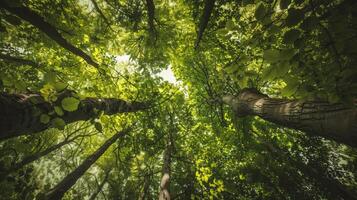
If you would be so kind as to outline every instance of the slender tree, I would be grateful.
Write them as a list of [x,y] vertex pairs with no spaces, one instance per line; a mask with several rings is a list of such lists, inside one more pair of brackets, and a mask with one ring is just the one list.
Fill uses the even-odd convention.
[[27,7],[23,6],[24,5],[15,6],[11,6],[6,3],[6,1],[0,1],[0,7],[28,22],[40,30],[62,47],[85,60],[87,63],[95,67],[99,67],[99,64],[94,61],[89,55],[82,50],[76,47],[65,39],[58,31],[54,26],[49,23],[41,16],[36,12]]
[[205,30],[207,26],[211,15],[214,7],[215,0],[206,0],[205,3],[204,9],[200,19],[199,27],[197,37],[195,44],[195,48],[197,48],[198,47],[201,40],[203,36]]
[[95,200],[97,196],[102,190],[105,184],[106,184],[111,170],[110,170],[106,171],[106,172],[102,181],[98,186],[97,190],[90,196],[89,200]]
[[77,139],[81,137],[85,137],[90,135],[78,135],[71,138],[70,137],[70,136],[83,129],[88,127],[87,125],[86,127],[80,128],[74,131],[65,139],[61,142],[52,146],[51,146],[44,150],[31,155],[25,157],[20,161],[14,164],[8,169],[3,172],[0,173],[1,175],[1,177],[5,178],[6,176],[15,171],[22,168],[27,165],[57,150],[66,145],[71,143]]
[[130,128],[129,128],[117,133],[110,138],[99,148],[91,155],[82,162],[75,170],[70,173],[59,183],[48,192],[45,195],[45,199],[52,200],[54,200],[61,199],[63,196],[77,181],[91,166],[92,164],[96,162],[96,160],[120,137],[121,137],[125,136],[130,130]]
[[171,153],[172,155],[171,148],[171,142],[169,141],[166,146],[164,153],[162,172],[162,176],[160,184],[159,200],[170,200],[170,194],[169,190],[170,184],[171,166]]
[[150,33],[154,33],[155,31],[155,27],[154,23],[155,17],[155,5],[153,1],[154,0],[146,0],[146,4],[148,15],[148,24]]
[[315,135],[330,139],[355,147],[357,147],[357,109],[354,107],[348,106],[341,103],[331,103],[324,101],[294,100],[271,98],[255,89],[243,89],[237,97],[231,95],[225,96],[221,99],[227,104],[230,105],[238,117],[242,117],[252,115],[258,116],[266,120],[282,126],[303,131],[311,135]]
[[[46,114],[53,111],[53,105],[50,103],[45,101],[41,95],[37,94],[16,94],[0,93],[0,140],[3,139],[15,137],[22,135],[37,133],[50,127],[50,123],[42,123],[38,112]],[[111,115],[119,113],[134,112],[144,109],[147,107],[145,103],[135,102],[130,103],[120,99],[110,98],[88,98],[79,101],[78,108],[73,111],[65,111],[63,115],[59,117],[67,124],[82,120],[87,120],[96,117],[100,111],[107,115]],[[66,98],[66,91],[52,104],[60,106],[63,99]]]

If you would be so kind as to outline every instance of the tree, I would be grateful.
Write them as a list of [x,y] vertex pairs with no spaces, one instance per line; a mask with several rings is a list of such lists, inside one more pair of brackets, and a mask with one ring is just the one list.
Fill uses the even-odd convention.
[[237,97],[231,96],[224,96],[222,99],[225,103],[231,106],[237,116],[242,117],[253,115],[258,116],[266,120],[283,126],[300,130],[313,135],[321,136],[325,138],[334,140],[357,148],[357,111],[352,104],[352,106],[345,105],[341,103],[336,103],[332,104],[328,102],[324,101],[291,100],[271,98],[254,89],[244,89]]
[[125,136],[130,130],[131,129],[127,129],[122,131],[115,134],[110,138],[99,148],[92,154],[80,165],[72,172],[65,177],[64,179],[48,192],[45,194],[45,198],[48,199],[62,199],[63,195],[67,192],[86,171],[114,142],[120,137]]
[[103,112],[104,114],[111,115],[119,113],[134,112],[146,108],[145,103],[136,102],[130,103],[120,99],[108,98],[88,98],[81,100],[68,95],[68,91],[64,91],[53,103],[58,106],[57,110],[39,94],[10,94],[2,93],[0,99],[2,111],[0,123],[1,125],[1,135],[0,140],[27,134],[31,134],[42,131],[50,127],[51,123],[49,123],[51,117],[47,113],[53,112],[54,116],[52,118],[52,126],[59,128],[63,127],[67,124],[82,120],[88,120],[98,115],[98,112]]
[[[146,199],[163,198],[180,199],[355,199],[357,190],[356,113],[357,83],[356,56],[357,36],[356,1],[352,0],[193,0],[128,0],[124,1],[100,0],[40,0],[36,1],[2,0],[0,4],[0,171],[5,175],[0,178],[1,199],[35,199],[41,197],[71,199]],[[115,134],[126,130],[127,124],[135,124],[129,135],[119,140]]]

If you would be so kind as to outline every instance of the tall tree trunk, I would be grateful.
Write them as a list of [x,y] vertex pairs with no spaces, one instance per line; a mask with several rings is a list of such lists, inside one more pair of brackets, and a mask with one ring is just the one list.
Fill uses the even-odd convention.
[[75,170],[70,173],[59,183],[53,188],[45,195],[45,199],[52,200],[58,200],[62,198],[63,196],[76,182],[91,166],[117,139],[127,134],[130,130],[131,129],[127,129],[125,130],[117,133],[109,139],[98,149],[91,155],[83,161],[84,162],[75,169]]
[[195,44],[195,48],[197,48],[198,47],[201,40],[203,36],[205,30],[207,26],[211,15],[214,7],[215,0],[206,0],[205,3],[204,10],[201,16],[200,21],[199,28],[196,41]]
[[270,98],[267,96],[254,89],[244,89],[237,97],[230,95],[225,96],[222,98],[223,102],[231,106],[238,117],[242,117],[250,115],[254,115],[276,124],[306,132],[307,134],[320,136],[329,139],[355,147],[357,147],[357,109],[354,107],[350,107],[340,103],[334,103],[334,104],[323,101],[293,100]]
[[146,4],[148,15],[148,24],[150,33],[152,33],[152,35],[155,31],[154,21],[155,19],[155,5],[153,1],[154,0],[146,0]]
[[164,161],[162,169],[162,178],[160,183],[160,187],[159,200],[171,200],[169,191],[170,185],[171,166],[171,162],[172,146],[171,139],[168,139],[168,140],[164,154],[163,162]]
[[105,174],[103,179],[101,183],[98,186],[97,190],[90,196],[89,200],[95,200],[97,196],[102,190],[107,181],[111,170],[108,170]]
[[[16,137],[21,135],[32,134],[42,131],[50,127],[50,123],[45,124],[41,122],[39,113],[47,114],[54,110],[53,105],[47,102],[39,94],[16,94],[0,93],[0,140],[8,138]],[[134,112],[145,109],[147,107],[144,103],[136,102],[131,103],[120,99],[108,98],[87,98],[80,101],[78,109],[72,112],[65,111],[63,116],[56,116],[56,113],[53,117],[59,117],[63,119],[66,124],[82,120],[87,120],[95,117],[98,115],[98,111],[102,111],[107,115],[111,115],[119,113]],[[61,107],[61,100],[68,96],[67,92],[63,92],[53,104]]]
[[80,49],[76,47],[69,42],[58,32],[56,28],[49,23],[45,21],[45,19],[37,13],[29,8],[21,5],[19,6],[11,6],[6,3],[6,1],[0,1],[0,7],[28,22],[34,26],[39,29],[58,44],[65,49],[82,58],[89,64],[95,67],[99,67],[99,64],[94,61],[93,60],[90,56]]

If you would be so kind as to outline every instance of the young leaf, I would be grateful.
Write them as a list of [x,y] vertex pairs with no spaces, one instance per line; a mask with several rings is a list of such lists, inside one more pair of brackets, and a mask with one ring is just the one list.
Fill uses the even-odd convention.
[[54,109],[57,115],[59,116],[63,116],[64,114],[64,113],[61,107],[57,106],[55,106]]
[[51,123],[52,127],[62,130],[64,129],[65,125],[66,125],[64,120],[60,118],[57,117],[57,118],[52,119]]
[[66,97],[68,98],[64,98],[61,102],[62,108],[67,111],[71,112],[77,110],[78,108],[78,106],[80,102],[78,99],[71,97]]
[[40,122],[44,124],[46,124],[50,121],[50,117],[46,114],[41,114],[40,117]]

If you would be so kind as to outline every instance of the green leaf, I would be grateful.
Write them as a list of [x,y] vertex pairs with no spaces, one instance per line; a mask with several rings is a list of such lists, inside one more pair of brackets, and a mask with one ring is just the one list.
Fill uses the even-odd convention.
[[99,132],[103,132],[103,129],[101,123],[97,122],[95,122],[94,125],[97,131],[98,130]]
[[57,115],[62,116],[64,115],[64,113],[61,107],[57,106],[55,106],[54,109]]
[[254,2],[254,0],[242,0],[242,1],[243,6],[250,5],[248,4],[253,4]]
[[46,124],[50,121],[50,117],[46,114],[41,114],[40,117],[40,122],[44,124]]
[[291,44],[295,42],[300,36],[300,32],[301,33],[299,30],[295,29],[292,29],[288,31],[284,34],[283,38],[283,42],[287,44]]
[[57,91],[61,91],[65,89],[68,85],[65,83],[61,82],[57,82],[53,84],[54,87]]
[[68,98],[64,98],[61,102],[62,108],[67,111],[71,112],[77,110],[78,108],[78,106],[80,102],[78,99],[71,97],[66,97]]
[[254,14],[256,19],[260,21],[261,20],[263,19],[266,14],[267,9],[266,8],[264,4],[263,3],[259,3],[257,6],[256,11],[255,9],[255,14]]
[[279,5],[280,9],[285,9],[290,5],[291,1],[292,0],[280,0],[280,1]]
[[52,119],[51,123],[52,127],[62,130],[64,129],[65,125],[66,125],[64,120],[60,118],[57,117],[57,118]]
[[293,8],[289,9],[287,18],[286,19],[286,26],[291,27],[296,25],[304,19],[304,12],[302,10],[294,9],[296,8]]
[[48,72],[44,75],[44,81],[47,83],[55,83],[56,79],[56,73],[52,71]]
[[264,61],[265,59],[268,62],[276,62],[280,60],[280,54],[279,50],[271,49],[269,50],[265,50],[263,54]]
[[296,55],[297,51],[298,50],[292,49],[285,49],[281,51],[280,52],[280,56],[281,60],[290,60],[292,57]]
[[288,77],[284,80],[287,84],[288,85],[281,90],[281,94],[284,96],[290,96],[294,94],[297,90],[299,85],[299,82],[295,79],[292,77]]

